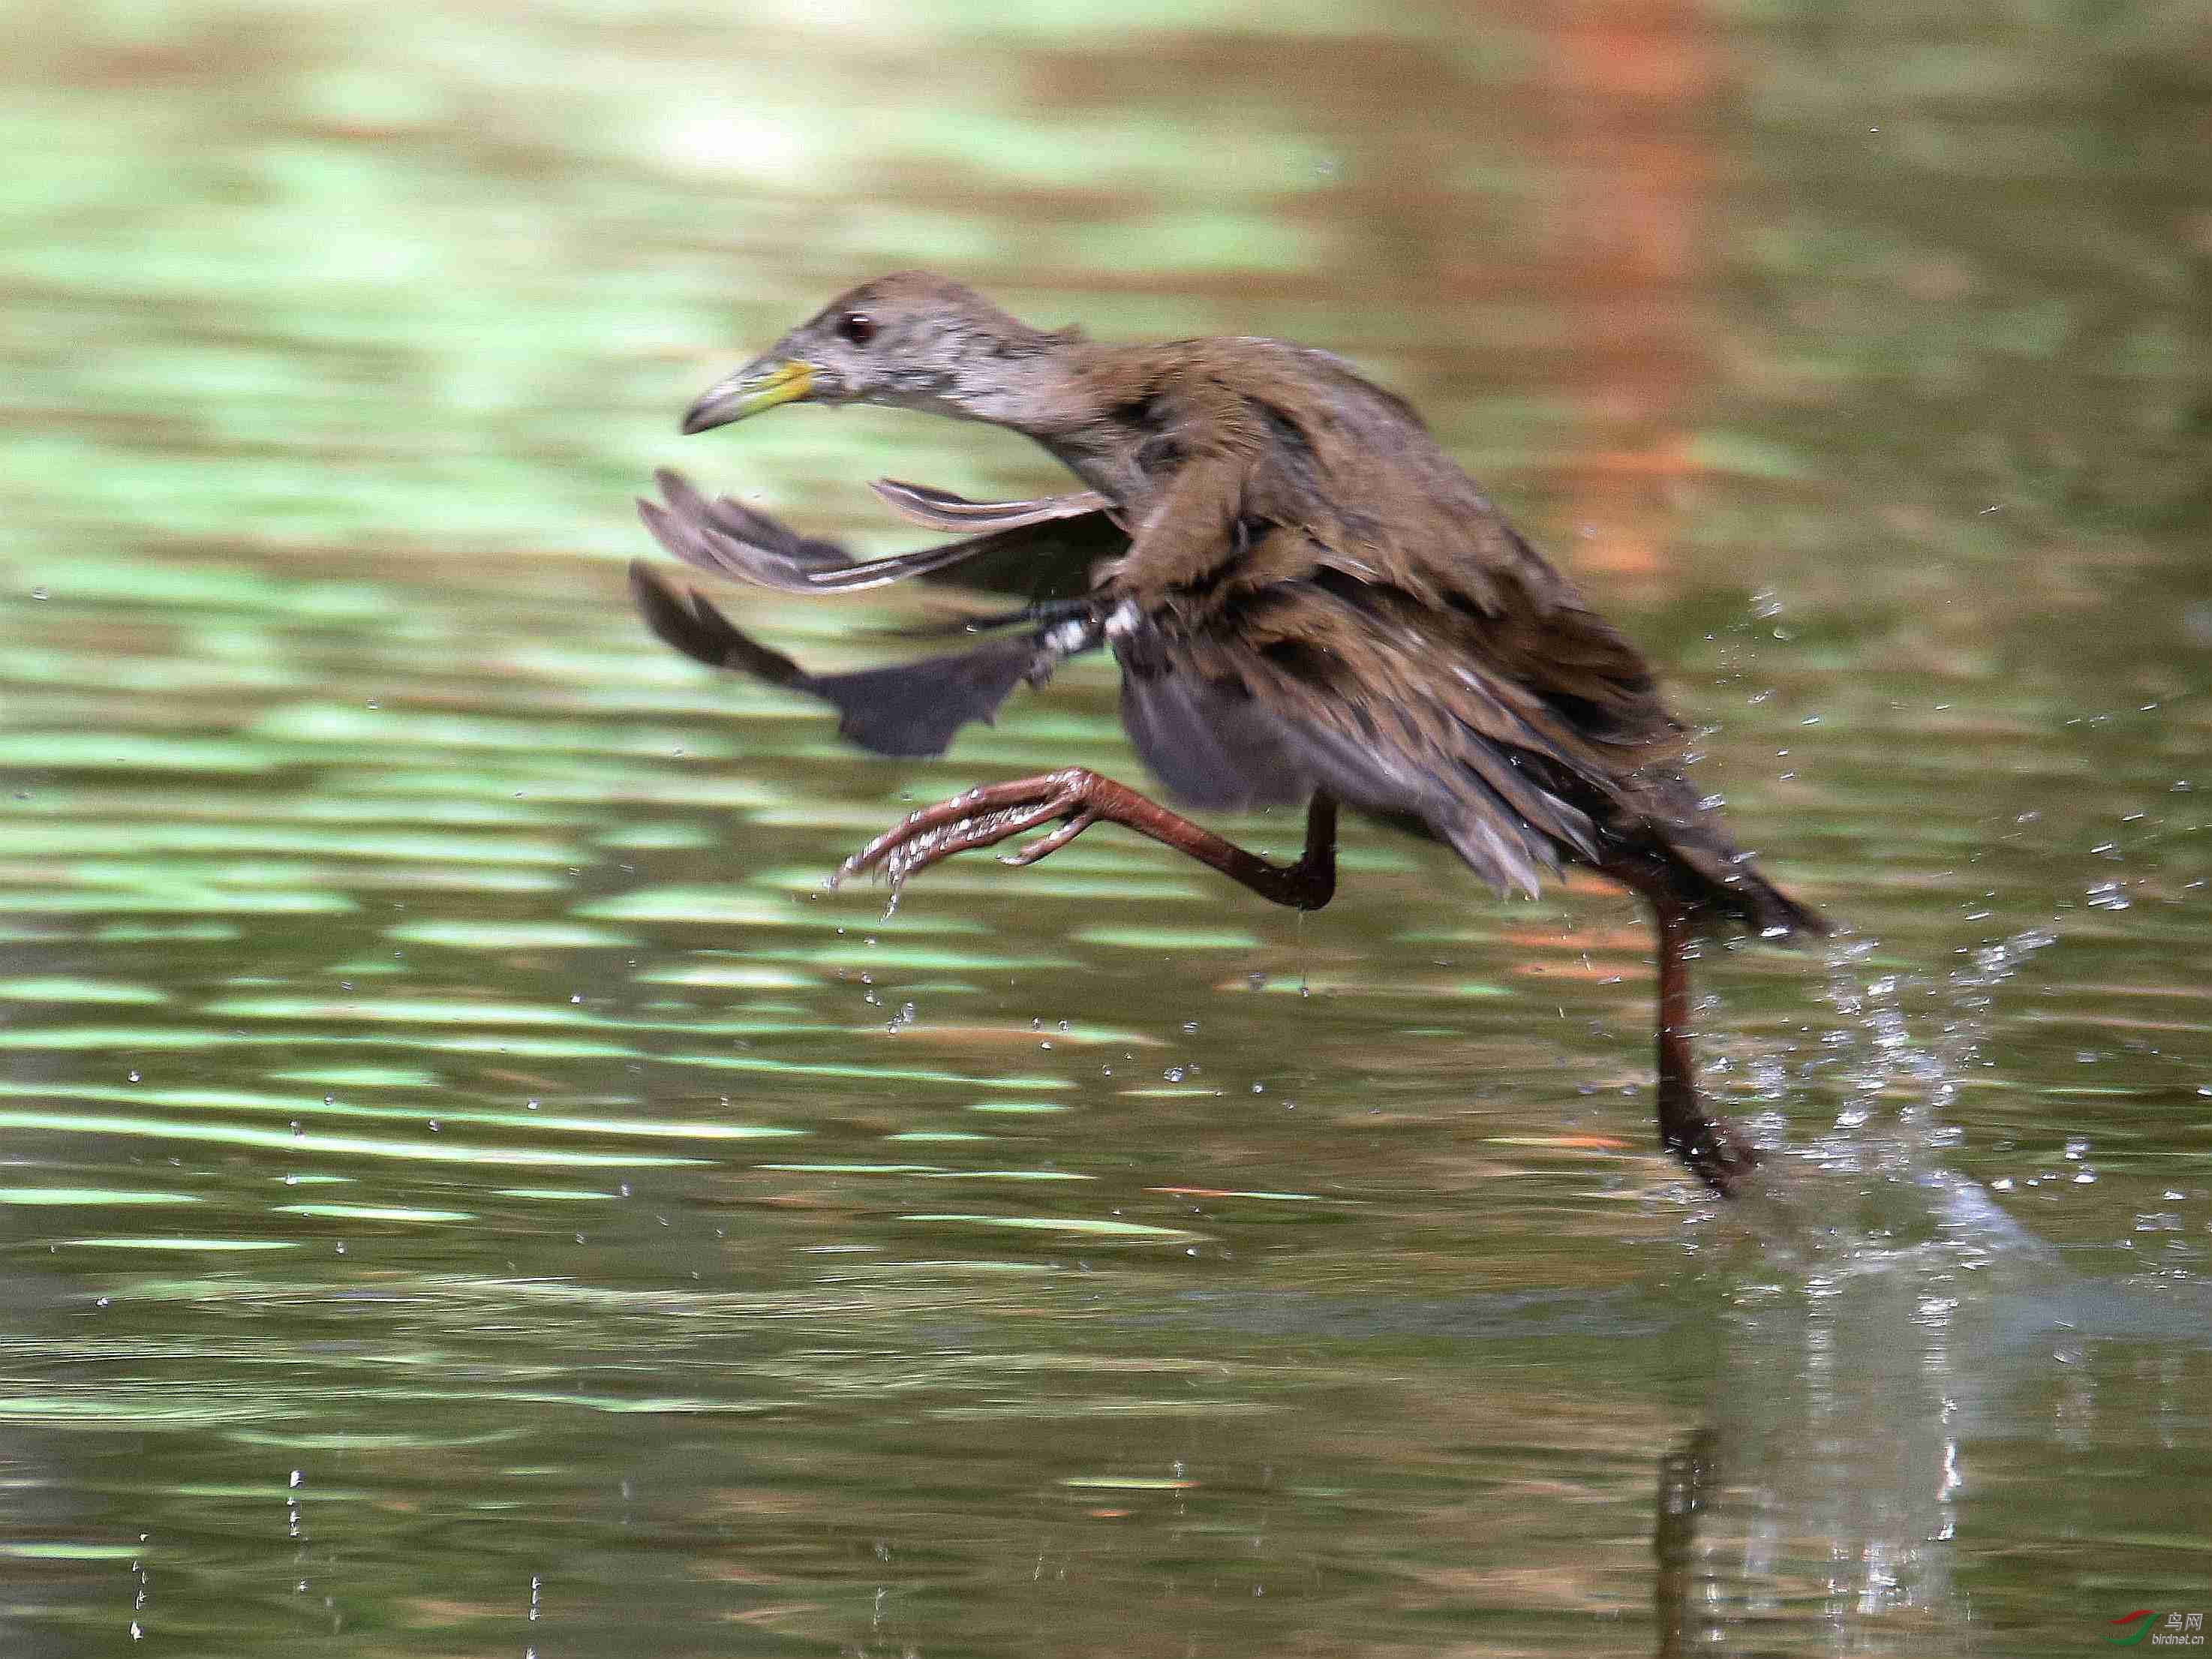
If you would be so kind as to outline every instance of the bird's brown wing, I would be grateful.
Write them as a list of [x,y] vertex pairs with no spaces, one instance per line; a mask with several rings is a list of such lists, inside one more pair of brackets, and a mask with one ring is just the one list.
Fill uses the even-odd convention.
[[[1265,769],[1285,788],[1303,779],[1361,810],[1425,828],[1498,889],[1534,894],[1569,859],[1675,891],[1694,914],[1787,933],[1811,929],[1814,920],[1755,875],[1680,774],[1680,732],[1639,654],[1466,485],[1464,501],[1438,477],[1347,477],[1316,507],[1319,452],[1292,488],[1267,477],[1267,466],[1199,464],[1185,470],[1143,526],[1124,565],[1144,609],[1116,637],[1128,690],[1132,660],[1166,665],[1137,685],[1124,720],[1163,779],[1175,779],[1174,727],[1147,714],[1171,706],[1235,711],[1243,730],[1267,729],[1284,761]],[[1372,516],[1340,509],[1348,500],[1374,504]]]
[[818,698],[839,710],[841,735],[876,754],[908,757],[941,755],[961,727],[973,721],[989,723],[1017,684],[1041,682],[1074,645],[1052,628],[998,640],[972,651],[839,674],[817,675],[738,630],[712,603],[696,592],[680,593],[662,582],[641,562],[629,569],[633,595],[646,622],[663,641],[702,662],[747,673],[769,684]]
[[1460,619],[1413,603],[1402,595],[1321,571],[1312,579],[1279,583],[1247,597],[1229,628],[1216,626],[1184,635],[1166,649],[1206,684],[1233,686],[1273,716],[1317,785],[1358,809],[1422,823],[1495,886],[1534,894],[1565,857],[1601,861],[1586,745],[1576,742],[1538,696],[1498,675],[1472,650]]
[[1498,888],[1531,895],[1568,860],[1591,865],[1641,890],[1669,892],[1702,925],[1738,924],[1774,937],[1826,932],[1825,922],[1761,878],[1680,772],[1680,730],[1649,690],[1649,671],[1601,619],[1577,605],[1534,617],[1483,617],[1419,604],[1392,587],[1354,583],[1328,568],[1255,594],[1233,636],[1209,629],[1170,651],[1206,682],[1233,685],[1275,719],[1317,786],[1368,811],[1419,823]]
[[[719,576],[796,593],[853,592],[915,578],[1048,599],[1074,597],[1088,590],[1091,565],[1126,550],[1128,538],[1102,509],[1080,505],[1079,496],[1048,498],[1046,503],[965,504],[996,512],[988,531],[933,547],[874,560],[854,561],[836,543],[801,536],[774,518],[728,497],[708,499],[674,471],[656,473],[664,501],[639,501],[641,520],[665,549],[688,564]],[[958,501],[959,497],[905,485],[919,499]]]
[[1296,488],[1272,486],[1265,459],[1221,452],[1190,459],[1147,514],[1113,584],[1131,600],[1108,625],[1125,672],[1125,723],[1155,771],[1173,782],[1196,721],[1164,719],[1173,710],[1237,711],[1243,728],[1266,727],[1283,763],[1266,768],[1285,789],[1303,781],[1372,813],[1425,826],[1497,887],[1534,892],[1565,855],[1599,862],[1598,836],[1578,775],[1601,775],[1589,744],[1536,690],[1511,678],[1481,637],[1495,617],[1394,580],[1392,549],[1379,521],[1364,536],[1340,514],[1311,513],[1316,477],[1302,474]]

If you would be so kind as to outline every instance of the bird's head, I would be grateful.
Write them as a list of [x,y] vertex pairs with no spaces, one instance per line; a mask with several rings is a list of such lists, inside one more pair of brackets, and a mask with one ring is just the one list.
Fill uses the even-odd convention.
[[687,434],[720,427],[787,403],[866,403],[924,410],[962,418],[1020,426],[1058,383],[1057,356],[1082,337],[1076,331],[1048,332],[1031,328],[958,283],[923,271],[887,276],[848,291],[701,397],[686,414],[682,428]]

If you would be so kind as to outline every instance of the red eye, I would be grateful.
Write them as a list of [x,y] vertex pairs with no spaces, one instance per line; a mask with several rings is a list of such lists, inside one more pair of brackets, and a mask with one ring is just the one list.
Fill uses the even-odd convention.
[[877,334],[877,324],[872,317],[863,313],[849,312],[842,315],[836,325],[836,331],[839,337],[857,347],[866,347]]

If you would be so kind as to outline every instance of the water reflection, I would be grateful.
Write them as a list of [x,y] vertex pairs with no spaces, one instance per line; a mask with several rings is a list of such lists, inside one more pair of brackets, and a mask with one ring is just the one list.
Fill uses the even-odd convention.
[[1693,1479],[1702,1513],[1694,1542],[1676,1540],[1668,1572],[1696,1587],[1682,1605],[1680,1624],[1701,1642],[1799,1621],[1824,1630],[1837,1653],[1972,1652],[1971,1607],[1953,1581],[1961,1415],[1976,1412],[1981,1356],[1960,1353],[1956,1318],[1969,1293],[1960,1265],[1893,1258],[1856,1261],[1802,1282],[1745,1297],[1732,1314],[1714,1389],[1713,1423],[1698,1437],[1691,1473],[1662,1475],[1662,1484]]

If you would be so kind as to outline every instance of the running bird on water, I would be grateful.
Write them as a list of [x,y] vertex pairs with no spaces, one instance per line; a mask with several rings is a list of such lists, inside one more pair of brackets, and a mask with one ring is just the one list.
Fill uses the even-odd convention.
[[965,723],[988,720],[1019,683],[1041,684],[1064,657],[1104,647],[1120,663],[1122,720],[1140,757],[1178,805],[1201,810],[1304,805],[1305,848],[1295,864],[1269,863],[1115,781],[1080,768],[986,786],[910,815],[845,862],[839,875],[882,870],[896,882],[957,853],[1042,831],[1006,862],[1033,864],[1097,823],[1119,823],[1199,860],[1275,903],[1316,910],[1332,897],[1339,804],[1445,843],[1494,888],[1531,895],[1567,864],[1587,866],[1642,896],[1653,912],[1657,943],[1657,1118],[1662,1143],[1717,1192],[1734,1194],[1759,1161],[1751,1143],[1700,1101],[1690,1051],[1688,967],[1698,937],[1743,930],[1775,941],[1826,933],[1825,921],[1761,876],[1683,776],[1683,728],[1661,702],[1646,662],[1517,532],[1435,442],[1412,407],[1328,353],[1263,337],[1215,337],[1120,346],[1032,328],[947,279],[909,271],[852,289],[699,399],[683,422],[694,434],[790,402],[885,404],[1004,427],[1036,440],[1086,487],[1035,501],[988,503],[888,480],[874,487],[904,517],[960,537],[915,552],[860,562],[733,501],[706,499],[675,473],[659,475],[664,501],[640,503],[646,525],[667,550],[700,569],[794,593],[843,592],[914,577],[1016,586],[1031,602],[968,626],[994,636],[970,649],[872,670],[817,676],[742,634],[708,601],[633,566],[633,591],[649,625],[682,652],[830,702],[848,738],[887,756],[938,755]]

